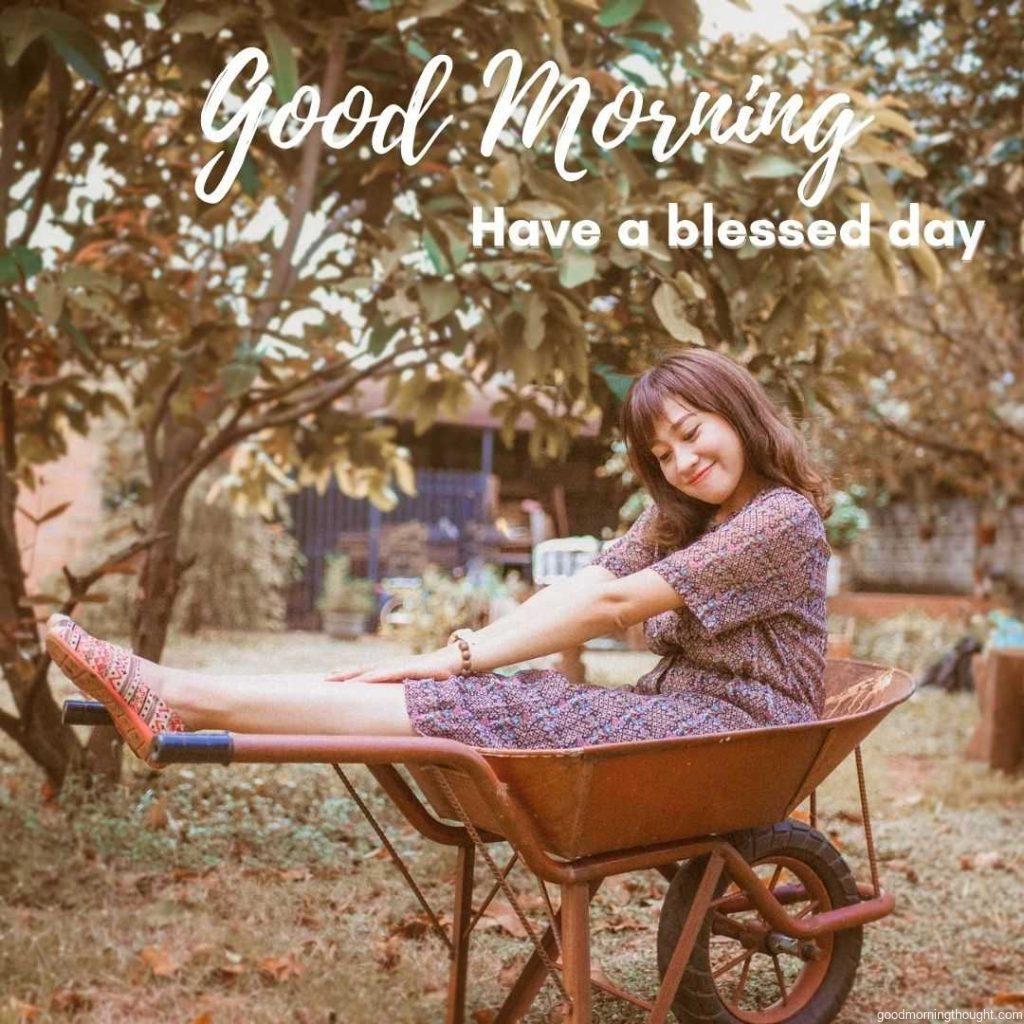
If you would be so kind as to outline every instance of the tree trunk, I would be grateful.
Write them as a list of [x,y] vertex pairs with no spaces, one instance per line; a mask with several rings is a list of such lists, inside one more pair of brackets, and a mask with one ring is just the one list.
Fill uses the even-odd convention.
[[[147,549],[139,577],[139,589],[131,629],[131,647],[137,655],[153,662],[160,661],[166,643],[169,625],[180,583],[182,568],[178,558],[184,499],[184,494],[178,496],[156,495],[154,504],[159,516],[153,530],[167,536]],[[120,779],[122,740],[112,727],[95,727],[91,735],[88,748],[93,769],[112,781]]]
[[72,729],[62,724],[60,711],[47,684],[48,657],[41,643],[33,609],[27,602],[25,580],[15,528],[15,511],[17,500],[17,486],[8,474],[0,474],[0,667],[14,699],[19,717],[5,716],[2,723],[4,729],[45,773],[52,786],[59,789],[70,767],[81,763],[82,749]]

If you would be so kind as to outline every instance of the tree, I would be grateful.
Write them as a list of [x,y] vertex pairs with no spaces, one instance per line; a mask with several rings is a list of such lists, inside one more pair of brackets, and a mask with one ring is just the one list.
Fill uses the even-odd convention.
[[879,0],[829,0],[823,17],[847,24],[844,36],[864,70],[862,88],[868,92],[897,94],[912,114],[918,136],[910,152],[927,173],[909,179],[897,168],[901,188],[909,198],[949,210],[955,217],[986,221],[985,246],[994,283],[1004,289],[1017,309],[1024,305],[1024,264],[1021,259],[1021,224],[1024,219],[1024,127],[1020,116],[1024,103],[1024,68],[1019,57],[1024,11],[1023,0],[904,0],[898,4]]
[[[144,438],[149,515],[138,540],[143,561],[132,645],[144,657],[160,659],[184,564],[180,541],[183,502],[202,472],[231,450],[235,493],[260,503],[272,487],[337,478],[343,489],[386,506],[411,475],[391,428],[354,409],[353,398],[367,381],[385,382],[388,405],[426,429],[438,411],[456,409],[484,379],[504,382],[498,409],[509,429],[523,411],[533,416],[532,450],[537,457],[563,457],[570,436],[596,401],[608,407],[621,378],[668,344],[715,344],[735,353],[803,410],[829,393],[821,315],[842,299],[841,261],[833,249],[670,250],[664,243],[666,201],[677,200],[696,216],[705,200],[743,219],[788,215],[839,220],[855,214],[867,168],[900,157],[891,119],[873,124],[812,214],[793,198],[802,168],[777,137],[758,147],[686,145],[669,164],[652,159],[653,128],[636,132],[626,145],[604,152],[590,132],[599,109],[629,80],[685,122],[697,91],[742,93],[755,72],[813,106],[853,74],[844,44],[826,31],[770,43],[702,43],[693,0],[594,4],[586,0],[508,11],[443,2],[310,5],[283,1],[264,5],[180,3],[103,16],[82,2],[66,10],[14,7],[0,19],[10,82],[33,47],[43,47],[50,73],[11,93],[4,120],[3,191],[8,196],[35,178],[38,211],[22,233],[23,249],[38,256],[35,229],[44,211],[71,235],[67,248],[53,247],[4,294],[15,335],[74,352],[93,389],[114,374],[130,392],[130,424]],[[452,79],[438,96],[425,129],[455,119],[419,164],[407,167],[393,150],[381,157],[359,142],[334,150],[313,130],[296,148],[280,149],[258,130],[236,183],[221,202],[207,205],[194,192],[195,175],[221,148],[199,134],[200,114],[209,86],[234,53],[253,44],[267,51],[278,104],[288,104],[302,85],[315,85],[321,110],[358,84],[372,90],[375,112],[391,102],[404,105],[431,56],[456,51]],[[495,95],[480,85],[497,38],[516,46],[530,70],[549,58],[594,89],[570,153],[588,176],[570,184],[551,169],[558,118],[529,149],[511,131],[489,160],[479,154]],[[591,253],[571,245],[516,253],[468,245],[472,208],[501,205],[513,216],[593,217],[607,242]],[[4,463],[8,481],[45,459],[15,416]],[[654,237],[644,250],[628,251],[613,239],[624,217],[650,217]],[[77,174],[92,163],[108,181],[105,196],[72,195]],[[25,627],[11,649],[45,675],[45,659]],[[18,348],[8,355],[15,390],[37,386]],[[40,147],[34,125],[53,123],[52,141]],[[885,99],[858,98],[861,109],[885,109]],[[25,731],[13,719],[3,726],[21,742]],[[788,77],[800,67],[809,73],[799,88]],[[27,625],[24,593],[13,602]],[[640,57],[644,76],[623,62]],[[47,430],[60,430],[59,405]]]
[[1019,317],[980,266],[968,264],[948,274],[939,293],[925,289],[894,300],[864,281],[865,301],[857,316],[837,325],[832,357],[860,380],[860,386],[850,388],[829,425],[829,442],[835,462],[849,479],[870,486],[879,499],[901,498],[925,502],[942,495],[967,495],[989,511],[1024,497],[1024,384],[1019,371],[1024,359]]

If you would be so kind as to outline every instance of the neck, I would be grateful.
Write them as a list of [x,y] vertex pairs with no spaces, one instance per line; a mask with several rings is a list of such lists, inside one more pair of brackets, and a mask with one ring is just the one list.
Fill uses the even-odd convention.
[[712,522],[719,522],[743,508],[746,504],[768,484],[768,480],[752,471],[744,474],[734,491],[718,507],[712,518]]

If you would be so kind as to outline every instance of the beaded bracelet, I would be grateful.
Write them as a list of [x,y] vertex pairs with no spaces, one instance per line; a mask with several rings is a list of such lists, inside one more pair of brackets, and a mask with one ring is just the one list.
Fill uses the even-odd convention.
[[468,676],[473,674],[472,655],[467,636],[472,635],[473,631],[469,629],[460,629],[454,631],[449,638],[449,645],[454,641],[459,648],[461,655],[461,665],[457,674],[463,676]]

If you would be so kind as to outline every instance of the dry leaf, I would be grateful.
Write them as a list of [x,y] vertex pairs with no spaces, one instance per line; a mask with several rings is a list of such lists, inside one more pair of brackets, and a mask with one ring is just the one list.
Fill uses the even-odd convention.
[[528,934],[518,916],[512,907],[505,899],[494,899],[486,909],[479,925],[486,927],[498,927],[514,937],[526,938]]
[[228,963],[218,965],[213,972],[214,979],[227,983],[231,983],[239,976],[245,973],[246,968],[244,964],[238,963]]
[[641,930],[647,928],[645,924],[632,915],[622,914],[615,914],[597,921],[594,926],[594,931],[605,931],[616,932],[628,930]]
[[166,949],[161,946],[148,946],[140,950],[138,955],[154,976],[159,977],[171,977],[178,969],[178,965],[171,958]]
[[382,942],[378,942],[375,946],[375,960],[379,969],[385,971],[392,971],[397,965],[400,958],[401,938],[393,935]]
[[213,1024],[213,1019],[212,1015],[209,1011],[205,1011],[193,1019],[189,1024]]
[[72,1014],[92,1007],[93,1001],[91,996],[73,989],[55,989],[50,998],[50,1009],[57,1012]]
[[1005,991],[995,993],[992,1000],[995,1005],[1024,1005],[1024,991],[1014,992]]
[[17,999],[12,996],[8,1002],[8,1006],[17,1016],[18,1024],[22,1024],[25,1021],[30,1021],[38,1015],[41,1011],[40,1007]]
[[959,863],[961,870],[968,870],[992,868],[994,869],[1005,868],[1006,864],[1001,854],[995,851],[986,851],[968,855],[961,856]]
[[257,965],[261,975],[274,983],[280,983],[301,975],[305,969],[294,953],[289,953],[284,956],[278,957],[267,957],[259,960]]
[[842,821],[854,824],[863,824],[863,816],[861,812],[857,811],[851,811],[842,809],[838,811],[836,816]]
[[165,802],[161,799],[156,799],[147,808],[144,814],[143,819],[146,828],[156,831],[167,828],[169,824],[169,817]]
[[476,1024],[492,1024],[496,1018],[496,1014],[493,1009],[485,1008],[474,1010],[471,1016],[471,1020]]

